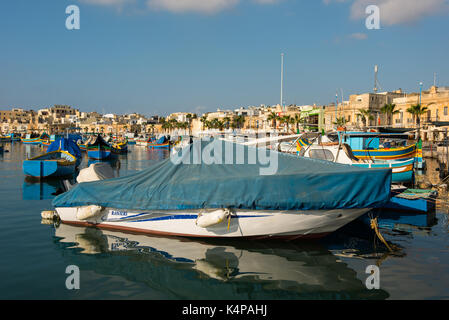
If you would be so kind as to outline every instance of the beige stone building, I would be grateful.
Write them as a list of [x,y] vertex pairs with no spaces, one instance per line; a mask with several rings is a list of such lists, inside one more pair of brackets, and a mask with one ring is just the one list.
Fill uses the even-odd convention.
[[361,129],[364,125],[363,120],[360,114],[360,110],[369,110],[373,118],[367,121],[366,125],[371,127],[387,125],[387,118],[385,114],[381,113],[381,109],[384,105],[393,103],[394,99],[406,96],[400,89],[393,92],[371,93],[367,93],[350,95],[349,100],[338,104],[336,109],[335,104],[331,104],[325,108],[325,122],[326,130],[330,130],[335,127],[336,118],[344,118],[346,122],[345,127],[353,129]]
[[393,103],[397,105],[395,110],[399,110],[398,114],[393,115],[393,127],[412,128],[416,128],[416,122],[412,114],[408,113],[407,109],[414,105],[421,103],[422,107],[427,107],[427,113],[421,116],[420,121],[423,134],[422,136],[423,140],[438,140],[443,138],[443,133],[449,126],[449,87],[442,87],[440,88],[433,86],[428,90],[423,91],[421,96],[419,93],[412,93],[400,98],[393,99]]

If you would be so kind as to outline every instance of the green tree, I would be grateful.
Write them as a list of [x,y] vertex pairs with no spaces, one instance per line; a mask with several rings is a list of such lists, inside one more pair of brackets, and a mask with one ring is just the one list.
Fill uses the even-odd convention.
[[392,124],[392,116],[400,112],[399,110],[395,110],[396,105],[394,104],[386,104],[380,109],[381,113],[384,113],[387,117],[387,124],[390,125]]
[[415,104],[417,105],[413,105],[406,110],[408,113],[412,114],[413,117],[418,130],[418,140],[420,137],[420,119],[421,115],[425,114],[428,110],[428,108],[426,107],[424,107],[420,104]]
[[335,125],[340,126],[344,126],[347,122],[348,121],[344,118],[346,117],[337,117],[336,121],[334,123]]
[[268,121],[272,121],[272,126],[276,131],[277,125],[277,120],[280,120],[280,117],[274,112],[272,112],[268,115],[267,119]]
[[[366,127],[368,123],[369,120],[373,120],[374,118],[372,114],[372,111],[368,109],[361,109],[357,115],[361,118],[364,126]],[[338,118],[337,119],[338,121]]]

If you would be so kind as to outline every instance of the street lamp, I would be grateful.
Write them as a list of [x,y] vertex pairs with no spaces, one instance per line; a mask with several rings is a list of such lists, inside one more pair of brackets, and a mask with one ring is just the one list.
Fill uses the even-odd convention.
[[421,106],[422,94],[422,90],[423,82],[418,83],[420,84],[420,94],[419,103]]

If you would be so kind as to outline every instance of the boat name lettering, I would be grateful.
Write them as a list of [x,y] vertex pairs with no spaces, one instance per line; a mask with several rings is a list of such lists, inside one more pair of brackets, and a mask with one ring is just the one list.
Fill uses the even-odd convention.
[[127,216],[128,214],[128,212],[124,211],[118,211],[112,210],[111,213],[111,215],[122,216]]

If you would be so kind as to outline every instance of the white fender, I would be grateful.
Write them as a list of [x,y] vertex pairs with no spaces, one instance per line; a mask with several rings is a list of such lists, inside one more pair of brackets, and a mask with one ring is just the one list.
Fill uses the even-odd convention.
[[103,210],[104,209],[100,206],[94,205],[89,205],[91,206],[86,206],[78,208],[76,217],[80,220],[86,220],[93,217],[97,214]]
[[41,218],[44,219],[52,220],[54,217],[56,213],[55,211],[42,211],[41,214]]
[[227,209],[218,209],[218,210],[208,213],[199,213],[196,221],[196,225],[200,227],[205,228],[218,224],[222,222],[230,215],[230,211]]

